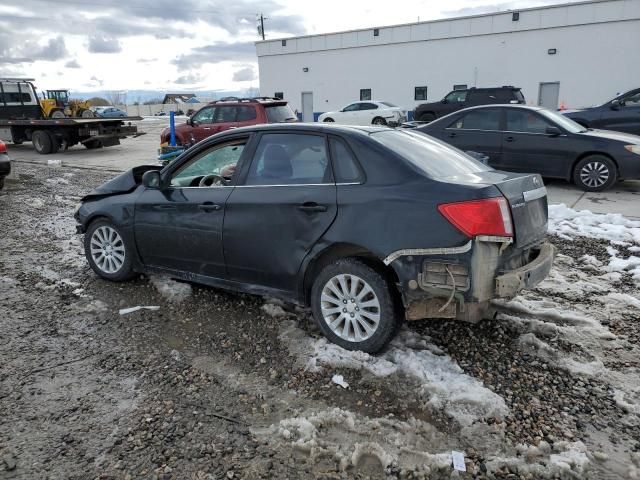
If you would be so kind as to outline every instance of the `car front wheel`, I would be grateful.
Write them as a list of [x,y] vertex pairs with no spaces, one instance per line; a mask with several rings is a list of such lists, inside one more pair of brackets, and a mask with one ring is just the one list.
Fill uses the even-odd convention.
[[385,277],[362,261],[352,258],[345,258],[337,261],[325,267],[314,281],[311,294],[312,311],[318,326],[330,341],[348,350],[360,350],[370,353],[378,353],[393,337],[402,321],[389,283]]
[[97,275],[105,279],[113,281],[123,281],[132,277],[134,273],[132,267],[132,258],[131,250],[126,243],[122,234],[118,228],[105,218],[91,223],[85,235],[84,240],[85,255],[91,267]]
[[591,155],[578,162],[574,170],[573,175],[574,181],[577,186],[586,191],[602,191],[607,189],[613,185],[617,178],[617,172],[615,164],[608,158],[602,155]]

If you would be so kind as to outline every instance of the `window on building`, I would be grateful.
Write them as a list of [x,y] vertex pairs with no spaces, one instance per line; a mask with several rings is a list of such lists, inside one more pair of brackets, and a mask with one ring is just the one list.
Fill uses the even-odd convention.
[[287,45],[287,40],[283,39],[281,42],[281,43],[283,47]]
[[360,89],[360,100],[363,101],[370,100],[372,99],[371,94],[371,89]]
[[376,27],[373,31],[373,35],[376,37],[379,36],[379,29],[377,28]]
[[519,21],[519,12],[513,12],[512,15],[512,21]]
[[427,86],[418,86],[420,87],[415,87],[414,92],[414,99],[417,100],[427,100]]
[[274,94],[274,98],[281,99],[285,98],[284,97],[284,96],[283,92],[275,92]]
[[465,90],[467,89],[467,85],[465,84],[457,84],[453,86],[453,90],[456,91],[461,90]]

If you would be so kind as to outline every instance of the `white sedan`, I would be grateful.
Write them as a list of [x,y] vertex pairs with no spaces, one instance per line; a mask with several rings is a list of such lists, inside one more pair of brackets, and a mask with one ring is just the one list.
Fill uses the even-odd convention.
[[342,124],[355,125],[387,125],[394,126],[406,121],[407,117],[407,112],[399,107],[388,102],[376,101],[358,101],[350,104],[338,111],[330,112],[325,112],[318,117],[318,122],[334,122]]

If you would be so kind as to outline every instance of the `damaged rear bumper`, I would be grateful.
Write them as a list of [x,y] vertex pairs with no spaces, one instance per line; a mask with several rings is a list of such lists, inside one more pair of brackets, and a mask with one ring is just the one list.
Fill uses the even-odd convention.
[[515,270],[506,272],[496,278],[495,289],[496,296],[500,298],[513,298],[521,290],[525,288],[532,288],[546,278],[551,269],[557,248],[547,242],[543,244],[537,257],[529,263]]

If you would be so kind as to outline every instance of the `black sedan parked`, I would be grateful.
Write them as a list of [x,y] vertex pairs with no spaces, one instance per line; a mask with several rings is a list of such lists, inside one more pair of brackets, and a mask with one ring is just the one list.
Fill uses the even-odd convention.
[[572,110],[561,112],[566,116],[585,127],[619,131],[629,133],[636,135],[640,135],[640,88],[624,93],[601,105],[577,110]]
[[6,144],[0,139],[0,191],[4,187],[5,177],[9,175],[11,171],[11,165],[9,156],[8,156]]
[[462,150],[469,150],[483,153],[489,157],[489,165],[499,169],[518,172],[535,172],[545,177],[572,180],[585,191],[600,191],[609,188],[619,179],[640,179],[640,137],[618,132],[587,129],[562,115],[542,108],[516,105],[474,107],[457,112],[420,127],[416,130],[442,140]]
[[175,278],[248,293],[270,295],[311,307],[317,323],[328,338],[345,348],[376,352],[395,335],[403,319],[437,318],[480,319],[488,313],[490,299],[514,297],[520,289],[534,286],[549,273],[555,250],[545,239],[547,220],[547,195],[540,176],[498,172],[441,142],[419,133],[385,128],[303,125],[263,125],[227,131],[197,143],[167,167],[141,166],[119,176],[86,196],[76,215],[89,264],[99,276],[116,282],[130,278],[136,272],[165,273]]

